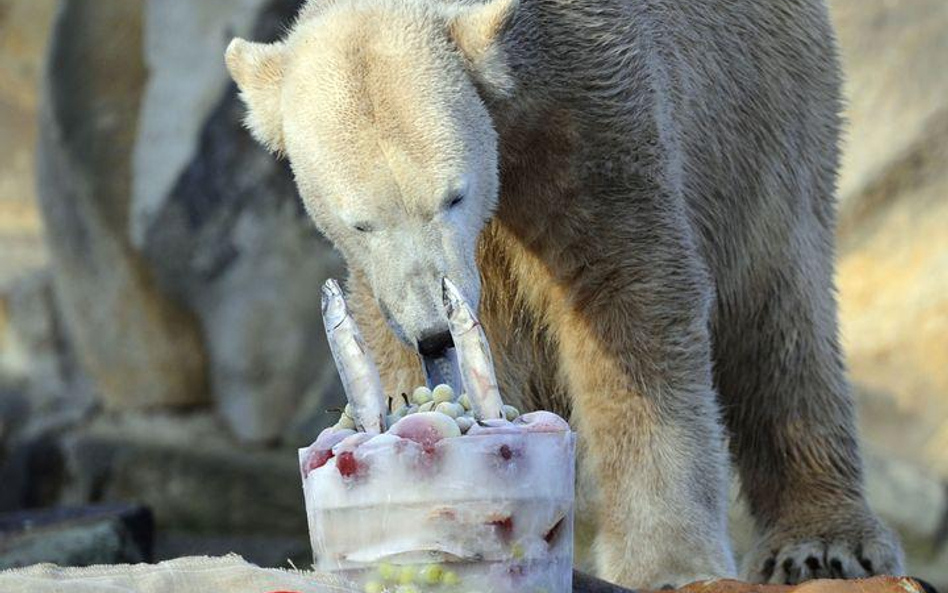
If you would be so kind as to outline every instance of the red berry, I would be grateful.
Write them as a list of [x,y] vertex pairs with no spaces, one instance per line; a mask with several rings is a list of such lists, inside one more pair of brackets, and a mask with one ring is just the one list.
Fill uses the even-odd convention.
[[325,450],[318,450],[311,452],[305,463],[304,470],[304,475],[308,475],[312,471],[324,465],[333,457],[333,453],[331,449]]
[[339,454],[337,458],[337,468],[340,474],[345,478],[351,477],[359,473],[362,468],[352,451],[346,451]]
[[513,522],[512,517],[508,516],[508,517],[490,522],[489,524],[495,527],[501,539],[506,541],[510,539],[513,531]]
[[510,460],[513,456],[513,452],[510,447],[506,443],[500,447],[499,452],[500,456],[505,460]]

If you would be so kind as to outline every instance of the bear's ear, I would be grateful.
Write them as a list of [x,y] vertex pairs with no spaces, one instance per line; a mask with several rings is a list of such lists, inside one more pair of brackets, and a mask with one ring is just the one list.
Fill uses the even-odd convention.
[[505,59],[502,40],[504,33],[509,29],[519,4],[518,0],[489,0],[485,3],[463,7],[449,22],[449,34],[469,62],[476,81],[490,93],[502,96],[509,94],[513,89],[514,82]]
[[284,69],[285,51],[284,45],[280,43],[266,44],[249,42],[239,38],[234,38],[226,50],[225,61],[232,78],[237,83],[241,97],[248,109],[245,124],[255,138],[263,144],[272,152],[280,153],[284,150],[282,115],[280,106],[282,93],[281,89]]

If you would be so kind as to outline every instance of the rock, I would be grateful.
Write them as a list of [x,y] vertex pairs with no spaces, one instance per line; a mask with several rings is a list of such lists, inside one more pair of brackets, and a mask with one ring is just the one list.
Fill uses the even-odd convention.
[[139,102],[146,74],[141,58],[142,1],[106,0],[91,2],[65,1],[57,18],[47,62],[43,104],[41,109],[37,175],[39,193],[52,261],[56,300],[79,360],[92,379],[106,406],[115,409],[197,404],[207,399],[205,354],[198,329],[190,314],[157,289],[149,269],[127,239],[128,197],[130,190],[130,161]]
[[846,0],[829,0],[831,15],[838,37],[845,73],[846,118],[849,122],[849,133],[844,146],[840,189],[843,211],[855,208],[865,187],[879,179],[891,165],[909,153],[920,138],[929,135],[931,123],[948,108],[948,75],[944,67],[948,52],[948,6],[941,0],[867,0],[856,3]]
[[0,107],[0,136],[3,140],[3,149],[0,153],[0,264],[0,287],[27,270],[42,266],[48,260],[42,235],[41,220],[35,201],[34,158],[36,139],[35,121],[38,83],[42,66],[42,57],[57,4],[57,0],[0,0]]
[[[211,110],[218,104],[229,80],[223,66],[223,52],[232,36],[247,36],[264,0],[147,0],[145,18],[145,58],[149,76],[142,102],[133,158],[133,182],[130,219],[130,233],[134,244],[139,247],[143,244],[145,231],[151,226],[155,213],[160,211],[182,171],[194,157],[201,131]],[[187,105],[188,109],[178,109],[178,105]]]
[[53,431],[37,434],[19,435],[9,444],[0,464],[0,483],[4,484],[0,492],[0,511],[10,511],[25,508],[32,508],[56,504],[60,497],[65,479],[63,454],[57,434]]
[[871,443],[948,479],[948,301],[948,233],[948,203],[944,200],[948,187],[948,71],[942,67],[948,57],[948,5],[939,0],[909,0],[897,3],[875,0],[855,4],[841,0],[830,3],[838,31],[846,75],[847,111],[850,127],[843,155],[839,241],[839,284],[841,332],[853,381],[857,384],[863,432]]
[[299,537],[306,537],[307,527],[301,492],[301,483],[296,450],[253,450],[234,446],[228,432],[208,413],[186,415],[130,414],[98,419],[63,440],[67,471],[71,480],[62,498],[66,504],[111,501],[135,501],[152,509],[158,529],[184,531],[194,534]]
[[[242,127],[244,109],[232,84],[209,118],[197,143],[197,150],[170,193],[155,208],[143,236],[143,251],[160,284],[199,316],[209,356],[211,386],[217,405],[228,426],[242,441],[275,442],[282,437],[304,399],[314,399],[326,406],[339,401],[342,393],[337,382],[325,382],[324,371],[331,364],[321,322],[319,288],[326,277],[343,275],[342,262],[304,213],[287,165],[263,151]],[[270,0],[262,12],[253,38],[273,39],[294,14],[299,3],[293,0]],[[152,117],[176,117],[174,105],[154,105],[153,109],[164,109],[166,113]],[[218,76],[224,72],[221,59]]]
[[151,515],[147,509],[132,505],[111,505],[97,507],[28,511],[0,514],[0,570],[47,562],[68,566],[86,566],[98,564],[134,563],[150,561],[154,536]]
[[47,425],[56,421],[63,422],[77,421],[89,412],[96,402],[93,389],[76,360],[56,307],[51,278],[47,271],[37,271],[19,278],[13,284],[5,299],[8,319],[6,335],[0,350],[0,368],[7,379],[22,381],[29,396],[30,415],[39,422]]
[[948,478],[948,326],[948,234],[948,204],[944,200],[948,187],[948,73],[943,66],[948,56],[948,6],[940,0],[908,0],[896,3],[880,0],[852,3],[845,0],[832,0],[829,4],[840,42],[845,74],[846,116],[849,126],[843,152],[838,267],[841,333],[859,400],[862,431],[871,444]]
[[6,314],[5,328],[0,330],[0,462],[0,511],[56,503],[63,480],[62,458],[58,438],[63,431],[81,422],[95,410],[96,399],[89,381],[78,365],[63,330],[61,321],[55,307],[50,276],[43,272],[36,272],[17,279],[3,298]]

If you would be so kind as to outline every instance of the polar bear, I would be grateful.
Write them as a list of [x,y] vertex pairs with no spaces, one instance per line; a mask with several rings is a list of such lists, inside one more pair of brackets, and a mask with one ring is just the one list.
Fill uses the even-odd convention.
[[900,545],[867,506],[851,401],[839,346],[833,283],[834,188],[837,166],[840,76],[827,11],[820,0],[790,2],[663,0],[322,0],[306,3],[283,40],[268,45],[234,39],[225,60],[248,108],[247,127],[269,150],[287,156],[309,215],[349,262],[351,298],[390,392],[420,384],[418,352],[432,353],[448,344],[439,280],[449,276],[478,308],[493,345],[504,392],[524,405],[568,413],[580,433],[584,498],[598,526],[593,547],[599,575],[627,586],[652,587],[736,573],[725,529],[729,460],[732,456],[760,536],[754,552],[744,561],[744,576],[755,581],[794,583],[814,577],[851,577],[902,571]]

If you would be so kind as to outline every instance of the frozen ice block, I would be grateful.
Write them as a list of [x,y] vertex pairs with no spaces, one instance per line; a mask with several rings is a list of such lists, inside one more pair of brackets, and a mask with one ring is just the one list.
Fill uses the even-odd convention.
[[408,416],[382,435],[348,434],[345,438],[322,436],[311,447],[300,450],[306,510],[317,569],[344,575],[369,593],[474,593],[570,593],[572,568],[575,437],[564,420],[552,414],[539,417],[526,415],[513,424],[494,419],[482,432],[460,436],[439,423],[455,421],[437,412]]

